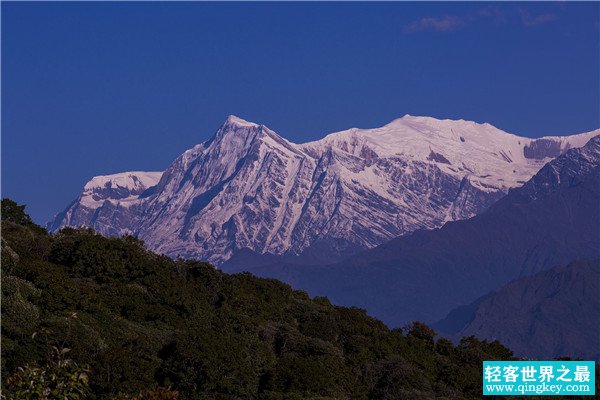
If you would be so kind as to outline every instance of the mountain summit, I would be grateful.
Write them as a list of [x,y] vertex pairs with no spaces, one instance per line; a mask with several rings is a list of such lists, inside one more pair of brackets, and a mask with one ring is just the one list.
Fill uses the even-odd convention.
[[[170,255],[204,259],[220,264],[242,249],[248,249],[254,252],[296,256],[304,254],[335,260],[416,230],[436,228],[449,221],[469,218],[485,210],[511,188],[521,186],[547,162],[572,147],[581,147],[600,130],[567,137],[526,138],[507,133],[488,124],[410,116],[406,115],[380,128],[368,129],[355,128],[331,134],[318,141],[301,144],[291,143],[268,128],[230,115],[211,139],[184,152],[162,173],[124,173],[103,178],[99,195],[90,203],[87,190],[48,225],[52,231],[67,226],[89,226],[106,235],[134,234],[144,240],[151,249]],[[122,175],[142,177],[143,189],[127,192],[101,189],[118,187]]]

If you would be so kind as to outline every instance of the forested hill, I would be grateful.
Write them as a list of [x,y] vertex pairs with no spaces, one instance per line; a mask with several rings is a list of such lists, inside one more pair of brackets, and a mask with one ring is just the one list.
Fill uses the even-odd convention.
[[23,207],[7,199],[2,201],[2,391],[10,399],[44,398],[31,395],[32,391],[49,389],[71,393],[71,398],[110,399],[324,399],[480,398],[481,394],[481,361],[485,359],[509,359],[512,353],[499,343],[481,342],[473,338],[463,339],[457,347],[446,339],[437,339],[433,331],[423,324],[415,323],[404,330],[391,330],[359,309],[333,306],[326,298],[312,298],[276,280],[256,278],[248,274],[227,275],[204,263],[172,259],[147,251],[142,242],[132,237],[106,238],[88,230],[67,229],[53,235],[31,222]]

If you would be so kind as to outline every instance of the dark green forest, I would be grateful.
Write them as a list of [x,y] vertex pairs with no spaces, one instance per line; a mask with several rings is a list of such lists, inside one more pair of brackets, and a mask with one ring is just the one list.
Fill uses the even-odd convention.
[[148,251],[142,242],[134,237],[106,238],[89,229],[65,229],[54,235],[30,221],[23,207],[6,198],[2,204],[2,394],[8,399],[330,399],[468,399],[481,397],[481,364],[483,360],[510,359],[512,352],[499,343],[463,338],[458,345],[437,336],[432,329],[417,321],[404,329],[390,329],[360,309],[334,306],[324,297],[313,298],[276,280],[260,279],[248,274],[226,275],[207,263],[188,260],[174,260]]

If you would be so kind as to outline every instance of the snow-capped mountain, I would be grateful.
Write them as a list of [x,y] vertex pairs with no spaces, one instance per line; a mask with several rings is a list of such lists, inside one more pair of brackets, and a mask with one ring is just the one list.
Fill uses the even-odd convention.
[[129,233],[139,236],[152,250],[170,255],[206,259],[218,264],[228,259],[235,251],[246,248],[255,252],[282,255],[296,255],[316,249],[330,254],[345,255],[374,246],[417,229],[438,227],[449,221],[468,218],[483,211],[511,188],[519,186],[530,178],[547,162],[572,147],[581,147],[600,130],[567,137],[525,138],[507,133],[488,124],[410,116],[406,115],[380,128],[370,129],[352,129],[331,134],[318,141],[301,144],[291,143],[266,127],[230,115],[211,140],[185,151],[162,173],[127,173],[95,178],[86,185],[83,194],[49,224],[50,229],[55,230],[65,226],[90,226],[104,234],[113,235]]
[[80,197],[73,202],[48,225],[48,229],[57,230],[66,226],[91,226],[103,234],[117,236],[131,233],[131,227],[135,221],[139,221],[142,211],[140,204],[153,191],[148,189],[156,186],[163,172],[146,172],[136,171],[103,176],[96,176],[86,184]]

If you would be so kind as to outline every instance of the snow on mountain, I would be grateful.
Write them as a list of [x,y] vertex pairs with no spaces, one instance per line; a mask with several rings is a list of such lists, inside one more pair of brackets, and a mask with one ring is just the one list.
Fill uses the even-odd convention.
[[103,176],[98,176],[94,177],[84,186],[84,190],[81,199],[81,204],[95,209],[101,206],[105,200],[126,206],[133,201],[138,199],[139,195],[149,188],[156,185],[162,175],[162,172],[147,172],[135,171]]
[[66,226],[78,227],[83,226],[90,226],[107,235],[121,235],[131,233],[130,226],[130,218],[135,218],[143,198],[150,194],[159,181],[163,172],[148,172],[136,171],[93,177],[84,187],[82,194],[73,202],[48,225],[49,230],[56,230]]
[[128,173],[95,178],[87,184],[83,194],[48,226],[54,230],[67,226],[90,225],[102,233],[111,235],[129,233],[139,236],[154,250],[173,256],[195,257],[221,263],[238,250],[247,248],[259,253],[298,255],[312,249],[342,256],[374,246],[417,229],[439,227],[448,221],[468,218],[481,212],[512,188],[522,185],[548,161],[572,147],[581,147],[600,130],[572,136],[531,139],[509,134],[490,125],[407,115],[380,128],[370,129],[352,129],[331,134],[318,141],[301,144],[291,143],[264,126],[230,116],[211,139],[184,152],[162,173]]
[[[449,222],[439,229],[419,231],[399,237],[330,265],[311,265],[286,257],[270,257],[248,254],[247,261],[238,254],[222,265],[227,272],[249,271],[257,276],[279,279],[314,296],[326,296],[335,304],[360,307],[392,327],[401,327],[413,321],[433,322],[442,318],[455,308],[472,302],[493,290],[497,290],[512,280],[532,275],[559,265],[566,265],[576,259],[600,260],[600,209],[598,205],[600,197],[600,136],[595,136],[584,147],[571,149],[547,163],[523,186],[510,190],[508,194],[478,215],[468,220]],[[496,315],[498,323],[507,322],[508,333],[516,325],[501,315]],[[450,319],[463,317],[464,308]],[[532,305],[535,315],[546,318]],[[471,334],[481,326],[475,324],[472,328]],[[486,332],[499,332],[492,326]]]
[[[472,183],[484,190],[506,189],[517,186],[527,180],[547,161],[558,156],[571,147],[581,147],[592,137],[598,134],[599,130],[579,135],[560,137],[548,137],[537,139],[523,138],[503,131],[487,123],[482,124],[461,120],[440,120],[429,117],[415,117],[407,115],[380,128],[370,129],[352,129],[331,134],[316,142],[307,143],[301,146],[317,153],[328,147],[337,148],[358,156],[367,148],[374,151],[380,157],[398,157],[424,161],[433,161],[446,173],[457,176],[464,176],[466,171]],[[514,169],[506,167],[512,164],[516,165]]]

